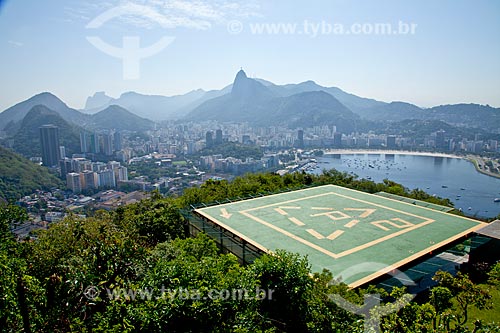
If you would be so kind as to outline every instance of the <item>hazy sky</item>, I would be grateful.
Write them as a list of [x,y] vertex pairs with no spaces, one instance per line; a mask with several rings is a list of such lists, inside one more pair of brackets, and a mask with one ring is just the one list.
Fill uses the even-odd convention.
[[[336,86],[351,93],[384,101],[403,100],[422,106],[464,102],[487,104],[500,107],[500,1],[422,0],[409,1],[335,0],[301,1],[219,0],[215,1],[151,0],[116,0],[98,1],[56,0],[0,0],[0,36],[1,110],[42,91],[51,91],[73,108],[82,108],[87,97],[97,91],[104,91],[115,98],[127,90],[150,94],[175,95],[195,89],[219,89],[232,82],[237,71],[243,67],[249,76],[262,78],[280,84],[313,80],[324,86]],[[134,61],[132,47],[117,57],[113,57],[102,51],[103,45],[122,49],[124,39],[130,41],[138,41],[143,49],[156,44],[145,59]],[[391,24],[399,32],[405,32],[409,24],[417,24],[414,33],[394,34],[373,33],[377,23]],[[264,23],[273,24],[268,31],[258,32]],[[133,63],[140,64],[137,72],[133,72]]]

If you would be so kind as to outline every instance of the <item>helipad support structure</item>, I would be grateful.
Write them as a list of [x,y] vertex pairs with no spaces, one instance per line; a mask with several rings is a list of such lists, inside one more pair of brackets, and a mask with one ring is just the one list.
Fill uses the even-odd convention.
[[395,269],[410,263],[464,237],[486,225],[482,222],[405,202],[332,185],[321,186],[197,209],[193,211],[220,228],[220,232],[230,234],[252,247],[268,253],[281,249],[307,256],[314,271],[321,271],[325,268],[329,270],[336,276],[348,268],[360,264],[372,262],[383,264],[384,268],[374,272],[363,272],[347,277],[344,281],[352,287],[363,285]]

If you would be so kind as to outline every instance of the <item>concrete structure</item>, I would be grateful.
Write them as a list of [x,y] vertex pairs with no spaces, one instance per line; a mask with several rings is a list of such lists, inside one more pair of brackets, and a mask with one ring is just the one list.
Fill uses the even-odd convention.
[[89,140],[88,133],[84,130],[83,129],[80,133],[80,149],[81,153],[87,153],[89,150]]
[[334,141],[333,143],[334,147],[338,147],[336,148],[342,147],[342,133],[337,132],[335,133],[334,134]]
[[336,276],[350,267],[376,262],[377,269],[359,272],[350,276],[344,276],[344,281],[352,287],[365,285],[385,276],[396,268],[404,268],[431,257],[456,243],[461,242],[475,231],[483,227],[486,223],[447,213],[421,202],[408,202],[404,200],[396,200],[390,196],[379,196],[332,185],[327,185],[196,209],[193,213],[199,217],[201,222],[193,222],[192,227],[195,232],[209,230],[224,247],[234,253],[243,261],[247,261],[245,249],[252,247],[252,259],[259,253],[273,253],[277,248],[307,256],[313,271],[319,272],[326,268]]
[[215,140],[215,144],[219,145],[223,143],[223,134],[221,129],[217,129],[216,132]]
[[66,158],[66,151],[65,146],[59,146],[59,153],[60,159],[62,159]]
[[112,156],[113,154],[113,135],[106,133],[107,134],[102,134],[103,147],[102,152],[107,156]]
[[128,181],[128,171],[126,167],[122,166],[118,167],[119,168],[114,169],[116,174],[115,174],[117,182],[118,181]]
[[98,187],[97,184],[97,175],[94,171],[86,170],[81,173],[80,174],[80,180],[82,189],[94,189]]
[[98,177],[98,186],[101,187],[107,187],[112,188],[116,186],[115,176],[113,170],[107,169],[108,170],[104,170],[97,173]]
[[71,190],[72,192],[77,193],[81,192],[82,189],[80,177],[80,174],[78,173],[71,172],[66,175],[67,187],[67,188]]
[[445,140],[445,131],[443,130],[441,130],[436,132],[436,139],[435,144],[436,142],[436,148],[441,149],[445,149],[447,146]]
[[116,131],[113,136],[113,140],[114,150],[117,151],[121,150],[122,148],[122,137],[121,132],[117,131]]
[[99,135],[96,133],[92,133],[90,136],[90,152],[93,153],[99,153],[100,151],[100,144]]
[[59,136],[58,127],[54,125],[44,125],[39,128],[40,132],[40,136],[42,160],[43,165],[50,167],[57,166],[61,157],[60,158],[59,141]]
[[388,135],[386,139],[386,147],[389,149],[395,149],[397,147],[396,144],[396,136],[392,135]]
[[297,139],[297,145],[296,143],[297,148],[304,148],[304,131],[302,130],[298,130]]
[[207,137],[205,139],[206,143],[206,147],[212,147],[214,143],[213,140],[213,133],[211,131],[207,131],[205,136]]

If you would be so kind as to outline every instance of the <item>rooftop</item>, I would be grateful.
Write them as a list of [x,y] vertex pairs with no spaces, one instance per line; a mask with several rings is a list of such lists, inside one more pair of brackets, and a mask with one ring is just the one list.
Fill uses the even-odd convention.
[[195,213],[215,223],[263,251],[268,253],[281,249],[306,255],[314,271],[320,271],[325,268],[329,270],[336,276],[347,269],[358,264],[377,263],[376,267],[383,267],[374,272],[361,272],[345,277],[343,281],[353,287],[357,287],[458,240],[485,226],[485,223],[412,203],[331,185],[317,187],[196,209]]

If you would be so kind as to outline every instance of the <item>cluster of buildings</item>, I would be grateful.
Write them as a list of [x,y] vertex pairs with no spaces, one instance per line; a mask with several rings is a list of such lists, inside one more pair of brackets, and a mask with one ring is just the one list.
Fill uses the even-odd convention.
[[94,204],[96,209],[101,209],[110,210],[115,209],[119,207],[134,203],[146,198],[150,197],[151,195],[143,192],[135,191],[130,193],[126,193],[114,190],[106,190],[108,191],[103,191],[92,197],[96,199],[96,201]]
[[202,168],[211,172],[219,172],[237,175],[261,171],[267,169],[277,168],[280,164],[279,156],[275,154],[266,155],[260,159],[246,158],[243,160],[232,157],[224,157],[219,154],[215,154],[217,155],[201,156],[199,161]]
[[115,188],[119,183],[128,181],[128,173],[127,168],[116,161],[111,161],[107,163],[99,162],[93,162],[82,157],[75,157],[73,158],[66,158],[60,161],[60,165],[61,175],[66,177],[67,188],[75,193],[79,193],[83,190],[91,190],[101,188]]
[[472,153],[493,152],[499,152],[498,141],[496,140],[489,140],[485,141],[481,140],[456,140],[451,139],[448,143],[449,151],[459,151]]
[[38,229],[48,229],[51,223],[61,221],[71,212],[84,219],[89,210],[100,209],[111,210],[126,205],[131,204],[146,198],[151,197],[149,193],[137,191],[126,193],[111,189],[101,191],[91,196],[85,196],[82,194],[76,194],[68,196],[64,191],[57,189],[50,191],[43,191],[39,190],[18,200],[17,204],[26,208],[30,220],[12,225],[11,229],[14,234],[21,240],[28,238],[36,238],[33,232]]
[[59,130],[57,126],[49,124],[40,127],[40,136],[42,159],[43,165],[50,167],[58,167],[62,178],[66,179],[67,187],[75,193],[79,193],[84,190],[91,190],[101,188],[113,188],[117,186],[120,181],[128,181],[128,175],[127,168],[123,166],[118,161],[102,162],[94,162],[86,158],[86,153],[97,154],[102,153],[106,156],[112,156],[116,150],[121,150],[121,136],[120,132],[108,133],[92,133],[90,134],[86,131],[82,131],[80,135],[80,141],[82,154],[73,154],[71,158],[66,157],[66,151],[64,146],[60,146],[59,141]]
[[306,130],[297,130],[297,137],[294,146],[298,148],[326,148],[330,147],[337,148],[361,148],[384,149],[405,149],[409,150],[420,149],[429,149],[441,151],[474,153],[491,152],[499,152],[498,140],[480,140],[478,135],[472,140],[449,136],[444,130],[440,130],[422,138],[417,139],[398,135],[379,134],[373,133],[357,133],[345,134],[333,132],[331,136],[323,134],[316,128]]
[[[113,156],[122,151],[122,133],[117,131],[114,132],[108,131],[98,133],[96,132],[91,133],[83,129],[80,133],[80,150],[81,154],[91,156],[100,155],[108,157]],[[60,160],[66,158],[67,156],[65,147],[60,145],[59,140],[59,129],[57,126],[50,124],[39,127],[42,159],[43,166],[52,167],[57,167]]]
[[403,134],[394,134],[370,132],[362,133],[342,133],[336,126],[328,125],[316,126],[295,130],[280,126],[256,127],[250,126],[246,123],[220,123],[213,121],[206,122],[182,124],[168,124],[152,133],[150,142],[146,144],[148,152],[157,151],[163,153],[170,153],[178,155],[190,155],[195,154],[205,147],[212,147],[225,142],[235,142],[246,145],[254,145],[271,150],[277,150],[289,148],[346,148],[403,149],[407,150],[430,149],[445,151],[478,153],[490,151],[498,152],[498,140],[482,140],[477,137],[472,140],[453,136],[441,130],[424,137],[418,138],[407,136]]
[[[149,141],[143,142],[141,147],[147,152],[157,152],[174,156],[196,155],[204,148],[214,148],[226,142],[230,142],[261,147],[271,154],[277,154],[281,151],[291,148],[307,149],[320,148],[400,149],[407,150],[436,150],[441,151],[479,153],[487,151],[498,151],[498,142],[494,140],[482,141],[477,138],[471,140],[456,138],[441,130],[423,138],[408,137],[403,134],[390,135],[392,134],[371,132],[365,133],[341,133],[336,126],[327,125],[317,126],[295,130],[279,126],[253,127],[246,123],[220,123],[213,121],[181,124],[175,123],[166,123],[163,127],[151,132]],[[202,169],[212,172],[219,172],[233,174],[239,174],[272,168],[279,165],[279,160],[272,156],[266,156],[261,159],[244,158],[240,159],[226,155],[215,154],[201,156],[196,162]]]
[[80,134],[80,154],[68,158],[64,147],[59,145],[58,127],[51,125],[45,125],[40,128],[40,137],[42,148],[42,163],[47,166],[60,168],[61,176],[66,179],[68,188],[77,193],[84,190],[117,187],[121,184],[132,186],[133,190],[147,190],[158,185],[137,177],[129,181],[126,167],[117,162],[92,162],[96,160],[108,161],[112,159],[127,163],[141,161],[143,157],[158,154],[164,157],[159,160],[163,166],[184,156],[197,155],[205,148],[214,148],[226,142],[231,142],[264,148],[267,153],[263,158],[257,159],[248,157],[240,159],[233,156],[215,154],[201,157],[195,161],[196,165],[207,171],[237,175],[266,169],[279,168],[280,163],[279,153],[290,148],[308,149],[339,148],[426,150],[434,150],[458,153],[468,153],[499,152],[498,140],[482,140],[477,135],[473,140],[453,136],[441,130],[421,138],[408,137],[403,134],[369,133],[341,133],[336,126],[326,125],[297,129],[291,129],[280,126],[253,127],[246,123],[219,123],[214,121],[181,123],[163,123],[162,128],[156,128],[146,134],[129,134],[124,138],[122,132],[114,131],[91,132],[83,129]]
[[102,154],[106,156],[112,156],[114,152],[122,150],[122,136],[121,132],[117,131],[113,132],[109,131],[99,132],[90,132],[83,129],[80,133],[80,149],[83,154],[87,153],[98,154]]

